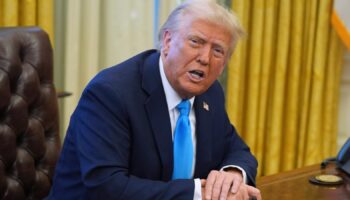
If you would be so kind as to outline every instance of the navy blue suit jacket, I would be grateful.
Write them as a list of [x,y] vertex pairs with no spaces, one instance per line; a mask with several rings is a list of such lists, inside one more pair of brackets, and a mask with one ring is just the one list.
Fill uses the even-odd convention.
[[[194,189],[194,180],[171,180],[173,168],[173,149],[171,128],[168,110],[159,70],[159,51],[151,50],[142,53],[116,66],[103,70],[89,83],[82,95],[77,107],[72,116],[59,161],[57,165],[52,189],[48,199],[125,199],[129,200],[138,199],[189,199],[193,199]],[[226,165],[238,165],[247,172],[249,184],[253,185],[256,174],[257,163],[246,145],[237,134],[230,122],[225,111],[224,97],[222,89],[217,81],[204,94],[196,96],[194,104],[196,119],[196,128],[197,148],[194,178],[206,178],[211,170],[217,170]],[[209,104],[209,110],[204,109],[203,103]]]

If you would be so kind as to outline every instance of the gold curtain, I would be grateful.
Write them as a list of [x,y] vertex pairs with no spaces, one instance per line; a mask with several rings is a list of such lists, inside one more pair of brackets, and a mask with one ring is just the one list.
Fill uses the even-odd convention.
[[267,175],[307,165],[319,163],[325,158],[335,155],[337,132],[338,100],[340,83],[341,63],[343,56],[343,47],[330,24],[330,16],[332,9],[332,0],[233,0],[231,6],[241,20],[242,25],[246,29],[247,35],[239,44],[229,63],[227,74],[226,105],[230,119],[256,156],[259,162],[258,175]]
[[0,27],[3,26],[39,26],[45,30],[49,35],[53,45],[53,0],[0,0]]
[[[132,0],[128,1],[122,0],[59,0],[55,1],[56,21],[57,32],[55,37],[57,38],[55,53],[55,65],[60,67],[61,80],[59,79],[62,89],[74,93],[68,98],[62,99],[61,111],[62,121],[62,137],[64,135],[69,123],[70,117],[76,107],[81,94],[87,83],[101,70],[105,68],[121,62],[140,52],[153,47],[153,35],[152,28],[154,7],[153,0]],[[161,4],[161,10],[170,10],[170,7],[177,4],[174,0],[169,0]]]

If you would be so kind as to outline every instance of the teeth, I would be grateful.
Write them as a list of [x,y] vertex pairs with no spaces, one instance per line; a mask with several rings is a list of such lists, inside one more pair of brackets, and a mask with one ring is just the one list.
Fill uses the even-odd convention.
[[198,77],[203,77],[203,72],[194,70],[192,71],[190,71],[190,73]]
[[190,71],[191,76],[195,79],[200,80],[202,80],[204,75],[204,73],[200,71],[192,70],[194,71]]
[[191,73],[193,77],[194,75],[195,78],[199,78],[198,79],[202,77],[200,76],[199,75],[195,73]]

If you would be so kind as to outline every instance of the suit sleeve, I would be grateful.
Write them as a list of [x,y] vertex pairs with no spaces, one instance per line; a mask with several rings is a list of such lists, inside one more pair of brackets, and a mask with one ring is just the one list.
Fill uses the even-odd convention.
[[[229,120],[228,116],[224,107],[220,111],[223,117],[223,122],[225,129],[225,150],[226,153],[223,161],[221,165],[221,168],[226,166],[233,165],[241,167],[246,172],[247,178],[247,184],[255,186],[255,180],[257,172],[257,168],[258,164],[256,159],[252,154],[249,147],[247,145],[238,134],[236,130]],[[222,105],[225,105],[223,92],[221,92],[222,101]]]
[[246,172],[247,180],[247,184],[254,186],[256,185],[255,182],[256,175],[257,171],[257,162],[255,158],[251,153],[249,148],[237,133],[233,126],[230,124],[228,124],[226,138],[227,136],[226,143],[226,155],[222,164],[222,167],[230,165],[233,165],[241,167]]
[[193,199],[194,189],[194,180],[177,180],[166,182],[142,179],[129,174],[129,160],[131,136],[131,129],[128,121],[128,117],[122,101],[118,96],[112,86],[102,83],[90,83],[84,92],[77,108],[71,120],[70,128],[75,131],[76,147],[78,151],[81,170],[81,177],[86,189],[84,199],[160,199],[164,200],[169,199]]

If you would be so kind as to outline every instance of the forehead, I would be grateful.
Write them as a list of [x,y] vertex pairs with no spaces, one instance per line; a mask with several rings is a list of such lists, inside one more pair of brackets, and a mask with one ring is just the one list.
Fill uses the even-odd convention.
[[217,43],[226,48],[229,48],[230,45],[232,40],[232,36],[231,32],[228,28],[221,24],[217,23],[204,19],[195,19],[187,18],[187,20],[183,20],[179,26],[179,31],[186,36],[196,36],[209,42]]

